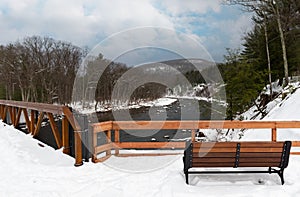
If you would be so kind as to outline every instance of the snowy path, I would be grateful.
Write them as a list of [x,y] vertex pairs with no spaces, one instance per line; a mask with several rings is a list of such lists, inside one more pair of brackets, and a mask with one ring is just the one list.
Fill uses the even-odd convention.
[[[270,196],[300,196],[300,156],[291,156],[290,165],[285,172],[286,183],[284,186],[280,185],[280,181],[278,176],[265,174],[261,175],[201,175],[191,176],[191,185],[186,185],[182,171],[182,158],[177,156],[156,157],[120,158],[114,157],[110,158],[108,164],[112,164],[117,163],[133,167],[141,165],[147,165],[149,160],[158,162],[164,159],[173,159],[174,161],[169,165],[157,170],[150,171],[146,173],[140,173],[126,172],[114,169],[104,164],[85,163],[82,167],[73,167],[74,160],[66,155],[62,154],[61,149],[56,151],[47,146],[43,147],[38,145],[39,142],[9,126],[6,126],[0,121],[0,155],[1,159],[0,166],[0,196],[112,196],[159,196],[163,197],[174,196]],[[260,186],[258,180],[263,182]]]

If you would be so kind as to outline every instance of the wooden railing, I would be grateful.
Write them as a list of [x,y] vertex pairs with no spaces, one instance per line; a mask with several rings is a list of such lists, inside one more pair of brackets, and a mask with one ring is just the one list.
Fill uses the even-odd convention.
[[[56,105],[40,103],[26,102],[16,101],[0,100],[0,119],[6,121],[8,117],[12,125],[16,127],[20,124],[20,118],[23,112],[23,114],[28,131],[28,132],[34,136],[38,135],[40,131],[42,122],[45,117],[49,118],[50,125],[58,148],[63,147],[63,152],[66,154],[70,154],[69,137],[69,123],[74,131],[75,161],[75,166],[79,166],[83,164],[82,159],[82,155],[81,130],[79,125],[73,115],[69,107],[61,105]],[[54,120],[54,115],[62,115],[62,137]]]
[[[109,158],[112,154],[113,149],[115,155],[119,156],[148,155],[146,154],[120,154],[120,149],[171,149],[185,149],[185,142],[176,142],[172,141],[166,142],[120,142],[120,130],[141,130],[142,133],[145,130],[161,130],[174,129],[178,130],[187,129],[191,130],[191,140],[195,140],[196,131],[200,129],[270,129],[271,133],[271,141],[277,141],[277,129],[288,128],[298,128],[300,133],[300,121],[202,121],[198,121],[111,121],[93,124],[93,151],[92,162],[102,162]],[[97,134],[103,131],[106,136],[106,143],[102,145],[97,145]],[[292,141],[292,147],[300,147],[300,141]],[[173,154],[175,153],[158,153],[156,154],[152,153],[151,156],[156,155]],[[112,142],[112,131],[114,131],[114,142]],[[290,154],[296,154],[300,155],[300,152],[293,152]],[[104,153],[104,156],[99,157],[100,153]]]

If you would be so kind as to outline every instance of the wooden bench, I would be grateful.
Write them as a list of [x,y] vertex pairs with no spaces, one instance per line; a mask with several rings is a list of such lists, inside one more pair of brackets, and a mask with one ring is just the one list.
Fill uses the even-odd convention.
[[[189,184],[188,174],[202,174],[225,173],[277,173],[280,177],[282,185],[284,184],[284,179],[283,175],[284,169],[288,166],[291,143],[290,141],[280,142],[195,142],[187,141],[183,159],[184,165],[184,171],[186,179],[186,183]],[[246,167],[267,167],[267,170],[261,171],[252,170],[248,171],[189,171],[190,168],[222,168],[224,167],[231,167],[235,168]]]

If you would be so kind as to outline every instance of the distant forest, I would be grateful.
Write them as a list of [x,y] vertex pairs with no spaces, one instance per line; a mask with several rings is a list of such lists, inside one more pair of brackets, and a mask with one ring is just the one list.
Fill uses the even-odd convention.
[[[249,108],[263,87],[279,79],[282,86],[287,86],[291,76],[300,76],[300,1],[292,0],[260,0],[256,1],[230,0],[231,5],[241,5],[245,11],[253,13],[253,29],[245,34],[242,49],[227,49],[227,53],[224,57],[224,63],[217,64],[225,82],[228,106],[227,117],[232,118]],[[32,36],[16,42],[5,45],[0,45],[0,99],[19,100],[36,102],[70,104],[72,98],[73,84],[79,67],[88,51],[70,43],[53,39],[48,37]],[[104,63],[109,65],[103,72],[99,81],[97,81],[93,90],[87,89],[88,86],[83,86],[81,92],[87,100],[96,100],[99,104],[110,103],[112,91],[118,79],[129,69],[128,65],[105,59],[101,54],[88,63],[90,64],[82,74],[82,81],[93,72],[97,72],[98,66]],[[148,83],[134,90],[129,102],[137,102],[141,100],[151,100],[164,96],[167,90],[164,85],[156,83]],[[206,82],[200,72],[195,69],[183,70],[179,71],[194,85]],[[89,96],[90,91],[95,91],[94,99]],[[209,68],[205,69],[209,73]],[[133,79],[130,83],[135,83]]]

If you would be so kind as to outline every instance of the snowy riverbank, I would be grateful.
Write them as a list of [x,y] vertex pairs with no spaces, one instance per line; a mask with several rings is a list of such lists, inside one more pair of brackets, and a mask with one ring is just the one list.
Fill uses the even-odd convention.
[[90,107],[82,107],[82,104],[78,103],[72,105],[72,109],[73,108],[81,113],[85,114],[89,114],[97,112],[104,112],[114,110],[133,109],[135,109],[143,107],[149,107],[156,106],[154,107],[164,106],[168,106],[177,101],[179,99],[175,98],[171,98],[163,97],[164,98],[160,98],[153,101],[142,101],[138,103],[133,103],[129,105],[120,105],[116,106],[106,105],[99,105],[98,104],[96,112],[94,107],[95,105],[95,103],[90,103],[88,106]]

